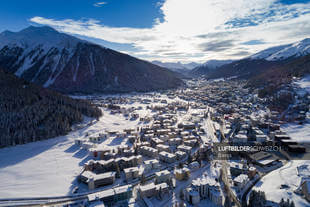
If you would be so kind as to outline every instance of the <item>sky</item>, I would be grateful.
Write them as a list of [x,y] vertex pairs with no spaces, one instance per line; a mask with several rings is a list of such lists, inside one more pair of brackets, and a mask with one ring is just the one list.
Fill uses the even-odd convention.
[[180,62],[187,63],[192,61],[202,63],[212,59],[238,59],[246,57],[268,47],[295,42],[310,37],[310,0],[107,0],[103,1],[89,0],[12,0],[0,2],[0,32],[5,30],[18,31],[31,25],[38,26],[48,25],[58,30],[102,45],[139,58],[149,60],[157,60],[165,62]]

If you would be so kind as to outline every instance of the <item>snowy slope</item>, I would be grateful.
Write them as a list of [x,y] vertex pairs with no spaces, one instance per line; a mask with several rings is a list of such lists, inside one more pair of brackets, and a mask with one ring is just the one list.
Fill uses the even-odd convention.
[[310,54],[310,38],[308,38],[301,41],[299,41],[295,43],[284,45],[273,47],[267,49],[250,56],[250,58],[255,59],[264,59],[270,61],[274,61],[286,59],[292,57],[297,57],[304,56],[308,54]]
[[[35,48],[39,46],[43,46],[43,49],[48,50],[52,47],[55,47],[59,49],[75,47],[77,43],[82,42],[87,42],[66,34],[58,32],[52,28],[46,26],[38,27],[31,26],[25,29],[24,29],[19,32],[15,32],[5,31],[0,34],[0,48],[7,45],[10,46],[18,46],[24,48]],[[48,39],[50,41],[45,41]]]
[[[296,207],[304,207],[309,206],[308,202],[300,196],[294,193],[294,191],[299,185],[301,180],[301,176],[298,176],[296,168],[302,165],[310,165],[310,160],[293,160],[288,163],[282,167],[278,169],[271,172],[265,176],[257,183],[253,189],[256,190],[264,191],[267,199],[275,202],[279,202],[283,197],[284,200],[289,199],[294,201]],[[281,185],[288,185],[291,187],[288,189],[281,189]]]
[[0,34],[0,68],[6,71],[14,74],[28,81],[66,93],[120,92],[141,91],[149,91],[163,89],[174,88],[183,85],[183,82],[177,77],[175,73],[150,63],[89,42],[77,38],[67,34],[61,33],[49,27],[34,27],[32,26],[18,32],[5,31]]

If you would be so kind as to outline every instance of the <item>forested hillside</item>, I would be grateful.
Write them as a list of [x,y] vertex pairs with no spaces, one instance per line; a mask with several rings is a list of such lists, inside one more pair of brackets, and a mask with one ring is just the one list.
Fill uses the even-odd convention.
[[11,74],[7,73],[0,69],[0,147],[26,143],[46,139],[65,134],[70,131],[72,125],[83,120],[83,115],[96,118],[100,117],[102,114],[101,110],[96,107],[89,102],[84,100],[77,100],[60,94],[22,80]]

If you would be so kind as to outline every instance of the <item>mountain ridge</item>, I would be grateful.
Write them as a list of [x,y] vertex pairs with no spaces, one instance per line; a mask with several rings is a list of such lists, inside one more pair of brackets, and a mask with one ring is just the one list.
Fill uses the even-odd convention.
[[184,85],[183,81],[177,77],[175,73],[145,61],[130,56],[72,36],[67,34],[61,33],[47,26],[41,27],[36,27],[32,26],[17,32],[5,32],[0,34],[0,67],[4,68],[8,71],[28,81],[65,93],[91,93],[95,92],[106,93],[122,92],[143,91],[147,91],[174,88]]

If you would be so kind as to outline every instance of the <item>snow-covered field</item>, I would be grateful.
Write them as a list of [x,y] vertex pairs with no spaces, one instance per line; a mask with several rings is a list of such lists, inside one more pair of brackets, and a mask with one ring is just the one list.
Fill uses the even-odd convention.
[[302,125],[297,124],[293,123],[289,123],[291,124],[286,124],[281,126],[281,129],[285,132],[294,140],[305,143],[308,142],[310,142],[310,123],[306,123]]
[[[95,124],[71,133],[67,135],[43,141],[22,145],[0,149],[0,175],[1,179],[0,186],[0,198],[52,196],[63,196],[71,193],[76,177],[82,169],[84,163],[89,159],[87,151],[82,149],[74,144],[74,140],[80,137],[84,137],[86,133],[91,134],[95,134],[107,130],[122,130],[126,128],[134,127],[138,125],[138,121],[131,121],[127,120],[121,115],[112,115],[105,111],[103,116]],[[124,143],[125,140],[106,140],[106,145],[116,145]]]
[[[288,163],[282,167],[270,173],[264,177],[257,183],[253,189],[256,190],[264,191],[268,200],[273,200],[271,201],[279,202],[283,197],[286,201],[287,198],[294,201],[296,207],[302,207],[309,206],[308,202],[300,196],[292,192],[299,186],[301,178],[297,175],[297,167],[305,164],[310,166],[310,160],[293,160]],[[287,189],[281,189],[281,185],[287,185],[291,187]]]

